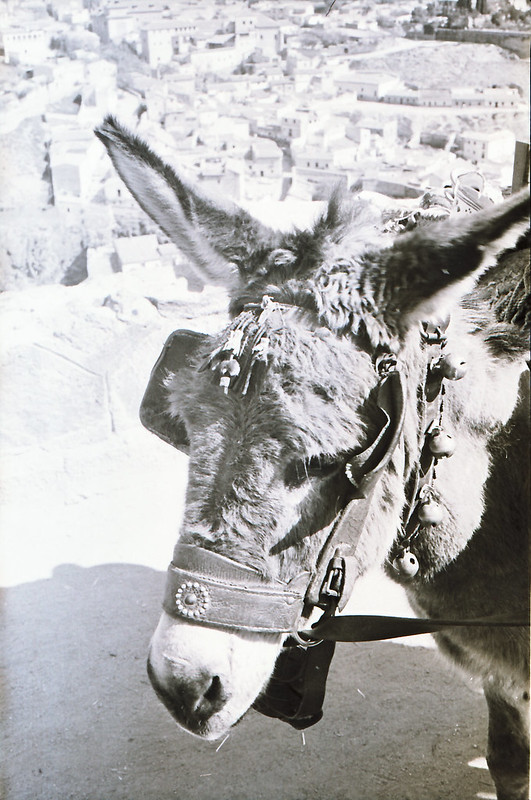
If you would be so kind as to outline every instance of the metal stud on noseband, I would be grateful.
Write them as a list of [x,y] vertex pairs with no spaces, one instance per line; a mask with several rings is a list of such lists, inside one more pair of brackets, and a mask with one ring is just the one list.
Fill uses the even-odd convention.
[[210,594],[208,588],[196,581],[185,581],[179,588],[175,594],[175,606],[179,613],[186,617],[197,619],[204,617],[210,604]]

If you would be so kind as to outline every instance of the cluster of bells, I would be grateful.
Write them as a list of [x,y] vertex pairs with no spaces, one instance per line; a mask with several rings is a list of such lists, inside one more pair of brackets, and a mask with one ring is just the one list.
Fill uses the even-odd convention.
[[[414,513],[419,528],[432,528],[443,522],[444,514],[443,508],[434,495],[431,485],[427,483],[422,486],[417,495]],[[441,356],[430,368],[427,381],[435,380],[441,383],[443,379],[455,381],[464,377],[467,370],[466,362],[461,358],[449,353]],[[455,451],[455,438],[438,425],[432,425],[426,433],[426,446],[435,463],[438,459],[451,457]],[[405,580],[413,578],[419,572],[419,563],[416,555],[411,550],[408,545],[404,545],[393,560],[392,565],[395,571]]]

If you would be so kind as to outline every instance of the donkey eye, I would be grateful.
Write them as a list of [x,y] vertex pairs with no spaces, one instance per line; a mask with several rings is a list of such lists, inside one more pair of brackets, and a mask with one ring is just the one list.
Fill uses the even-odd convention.
[[330,476],[339,471],[344,465],[345,461],[334,457],[322,456],[316,456],[305,459],[295,460],[287,465],[285,476],[285,482],[288,487],[293,488],[300,486],[307,480],[311,478],[325,478]]

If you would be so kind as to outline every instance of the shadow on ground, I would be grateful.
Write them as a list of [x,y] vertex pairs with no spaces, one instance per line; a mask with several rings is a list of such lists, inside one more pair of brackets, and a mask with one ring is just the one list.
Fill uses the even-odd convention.
[[5,797],[10,800],[170,800],[429,800],[473,800],[480,793],[488,797],[492,786],[485,770],[470,768],[467,762],[484,754],[487,715],[482,696],[473,693],[431,650],[386,643],[338,646],[330,673],[324,719],[303,736],[282,723],[249,713],[218,751],[218,743],[203,743],[179,731],[153,694],[144,671],[149,638],[157,620],[165,575],[141,566],[107,565],[85,569],[66,564],[56,569],[53,578],[4,590],[5,639],[3,645],[5,727],[2,733]]

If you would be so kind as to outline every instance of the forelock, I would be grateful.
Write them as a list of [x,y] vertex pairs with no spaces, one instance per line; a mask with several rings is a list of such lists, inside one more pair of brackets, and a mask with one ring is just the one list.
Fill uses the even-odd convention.
[[259,302],[264,293],[281,303],[290,303],[307,311],[310,327],[324,326],[337,335],[348,335],[364,339],[357,343],[369,349],[384,345],[393,348],[392,338],[380,314],[373,281],[378,277],[377,252],[392,243],[392,234],[385,233],[381,211],[371,203],[362,200],[341,206],[337,197],[332,197],[326,213],[317,221],[313,231],[297,231],[284,237],[281,246],[262,256],[261,266],[256,268],[253,279],[238,293],[231,306],[231,313],[236,316],[249,302]]

